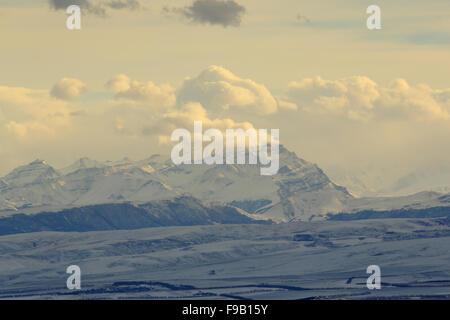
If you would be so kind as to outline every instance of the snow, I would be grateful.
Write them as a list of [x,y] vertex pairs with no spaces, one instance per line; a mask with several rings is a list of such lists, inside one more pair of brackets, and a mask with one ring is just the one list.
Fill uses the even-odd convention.
[[417,193],[423,191],[433,191],[443,193],[450,193],[450,165],[441,163],[413,169],[407,168],[404,164],[392,165],[382,169],[379,164],[360,169],[354,167],[345,169],[335,166],[327,167],[325,171],[333,181],[344,186],[354,195],[367,197],[372,196],[403,196]]
[[[240,296],[249,299],[290,299],[313,298],[358,299],[389,298],[448,298],[450,294],[450,224],[448,219],[399,219],[347,221],[294,222],[271,225],[219,225],[184,227],[169,227],[134,230],[73,233],[42,232],[0,237],[0,298],[78,299],[115,298],[171,298],[190,299],[203,297],[209,299],[223,298],[227,295]],[[67,275],[64,269],[71,264],[80,265],[82,272],[82,289],[79,293],[65,289]],[[373,264],[381,266],[382,289],[373,291],[366,288],[366,267]],[[306,236],[302,242],[299,234],[308,234],[313,240]]]
[[[133,161],[127,158],[115,162],[111,161],[101,162],[85,158],[80,159],[70,166],[56,171],[45,162],[37,161],[21,167],[4,177],[0,186],[0,211],[15,210],[23,211],[25,208],[34,207],[48,208],[55,207],[106,203],[120,201],[147,201],[172,198],[184,194],[188,194],[203,200],[212,200],[225,202],[240,201],[270,201],[272,205],[260,209],[264,211],[260,213],[264,218],[271,218],[283,221],[293,218],[308,218],[313,215],[325,215],[335,204],[339,204],[350,196],[344,188],[336,186],[317,166],[298,157],[281,146],[280,151],[280,172],[274,176],[261,176],[259,165],[185,165],[175,166],[170,159],[159,155],[155,155],[141,161]],[[288,206],[284,205],[290,201],[294,201],[296,205]],[[310,200],[314,197],[324,202]]]
[[366,210],[391,210],[405,208],[427,208],[450,205],[449,201],[441,200],[447,195],[434,192],[424,192],[406,196],[388,197],[355,197],[343,187],[337,185],[316,165],[300,158],[280,145],[280,170],[275,176],[261,176],[259,165],[174,165],[170,159],[161,155],[154,155],[144,160],[134,161],[127,158],[117,161],[108,161],[102,162],[82,157],[70,166],[59,170],[53,168],[44,161],[38,160],[14,170],[0,180],[0,215],[13,214],[18,211],[23,212],[46,210],[84,205],[132,201],[139,202],[174,198],[183,195],[189,195],[202,200],[212,200],[227,203],[245,203],[261,218],[281,222],[297,220],[324,220],[328,214]]

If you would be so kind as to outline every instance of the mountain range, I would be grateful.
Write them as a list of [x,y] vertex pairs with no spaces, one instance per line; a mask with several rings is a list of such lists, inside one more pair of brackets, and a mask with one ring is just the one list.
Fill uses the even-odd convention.
[[360,196],[404,196],[424,191],[432,191],[442,193],[450,193],[450,165],[446,164],[436,164],[409,169],[399,164],[395,166],[385,167],[381,167],[373,165],[362,168],[350,168],[345,169],[335,166],[325,168],[326,174],[336,183],[345,186],[352,194]]
[[123,203],[103,204],[69,208],[54,212],[41,212],[33,214],[16,214],[0,217],[0,236],[11,234],[50,231],[65,232],[82,232],[116,230],[131,230],[156,227],[205,225],[220,224],[270,224],[271,221],[253,219],[240,209],[234,207],[212,202],[206,202],[190,197],[183,196],[168,200],[157,200],[141,204]]
[[0,215],[8,215],[19,212],[32,212],[53,211],[76,207],[99,204],[128,202],[133,203],[146,203],[152,201],[172,199],[183,196],[194,197],[202,201],[216,201],[234,206],[260,219],[270,219],[274,221],[309,220],[323,220],[329,214],[371,209],[381,210],[398,209],[408,206],[429,207],[449,204],[438,199],[443,195],[434,192],[424,193],[409,197],[393,198],[356,198],[345,188],[336,184],[316,165],[300,158],[294,153],[280,145],[280,168],[278,174],[271,176],[262,176],[258,165],[199,165],[174,165],[168,156],[155,155],[143,160],[135,161],[125,158],[119,161],[98,161],[86,158],[81,158],[68,167],[56,169],[43,160],[36,160],[26,165],[18,167],[0,179]]

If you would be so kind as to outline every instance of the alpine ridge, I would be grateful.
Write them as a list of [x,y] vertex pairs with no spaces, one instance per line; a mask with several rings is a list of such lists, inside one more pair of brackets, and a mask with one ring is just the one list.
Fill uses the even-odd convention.
[[83,157],[69,166],[56,170],[45,161],[37,160],[15,169],[0,180],[0,211],[6,214],[30,208],[41,209],[54,207],[75,206],[122,202],[146,202],[173,198],[184,195],[192,196],[201,200],[213,200],[231,204],[252,214],[278,221],[321,219],[328,213],[341,211],[352,196],[346,189],[333,183],[318,166],[302,159],[280,145],[280,168],[278,174],[271,176],[261,176],[259,166],[247,164],[241,165],[176,165],[167,157],[155,155],[143,160],[135,161],[125,158],[119,161],[98,161]]

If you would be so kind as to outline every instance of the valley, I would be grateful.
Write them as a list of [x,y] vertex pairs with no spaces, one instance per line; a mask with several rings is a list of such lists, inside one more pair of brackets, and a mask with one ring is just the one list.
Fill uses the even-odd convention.
[[[345,221],[296,222],[266,225],[257,224],[237,225],[215,225],[149,228],[137,230],[121,230],[78,232],[42,232],[0,236],[0,299],[238,299],[446,299],[450,298],[450,223],[448,218],[429,219],[388,219]],[[65,288],[66,266],[78,264],[82,271],[81,290],[72,291]],[[366,267],[373,264],[381,266],[382,290],[368,290],[366,286]]]

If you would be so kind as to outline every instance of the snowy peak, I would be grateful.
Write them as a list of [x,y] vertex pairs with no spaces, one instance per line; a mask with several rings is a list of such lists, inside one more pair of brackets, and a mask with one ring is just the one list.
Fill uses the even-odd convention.
[[[325,215],[335,203],[341,204],[350,196],[344,188],[336,186],[315,164],[305,161],[280,145],[280,169],[277,175],[269,176],[261,176],[259,165],[244,164],[240,165],[174,165],[168,156],[155,155],[140,161],[134,161],[128,158],[117,161],[109,161],[101,162],[87,158],[81,158],[68,167],[59,170],[60,175],[44,161],[38,160],[16,169],[4,178],[4,183],[0,185],[0,197],[14,204],[16,208],[59,205],[84,205],[126,201],[141,202],[168,199],[182,195],[187,195],[203,200],[211,200],[242,205],[241,209],[250,208],[254,212],[276,220],[284,220],[293,218],[306,219],[313,215]],[[7,207],[4,200],[0,206],[0,210]]]
[[60,170],[59,170],[63,175],[68,174],[76,171],[82,169],[97,168],[101,168],[106,167],[106,165],[98,161],[89,159],[90,158],[84,157],[76,161],[72,164],[71,165]]
[[173,166],[173,164],[170,159],[159,154],[154,154],[156,155],[153,155],[148,158],[138,162],[137,164],[142,166],[143,167],[151,166],[154,170],[159,170],[167,168]]
[[29,164],[24,166],[19,167],[15,169],[10,173],[3,178],[3,182],[10,186],[18,187],[25,186],[29,184],[36,184],[43,183],[49,181],[58,177],[59,175],[46,161],[42,160],[35,160]]

